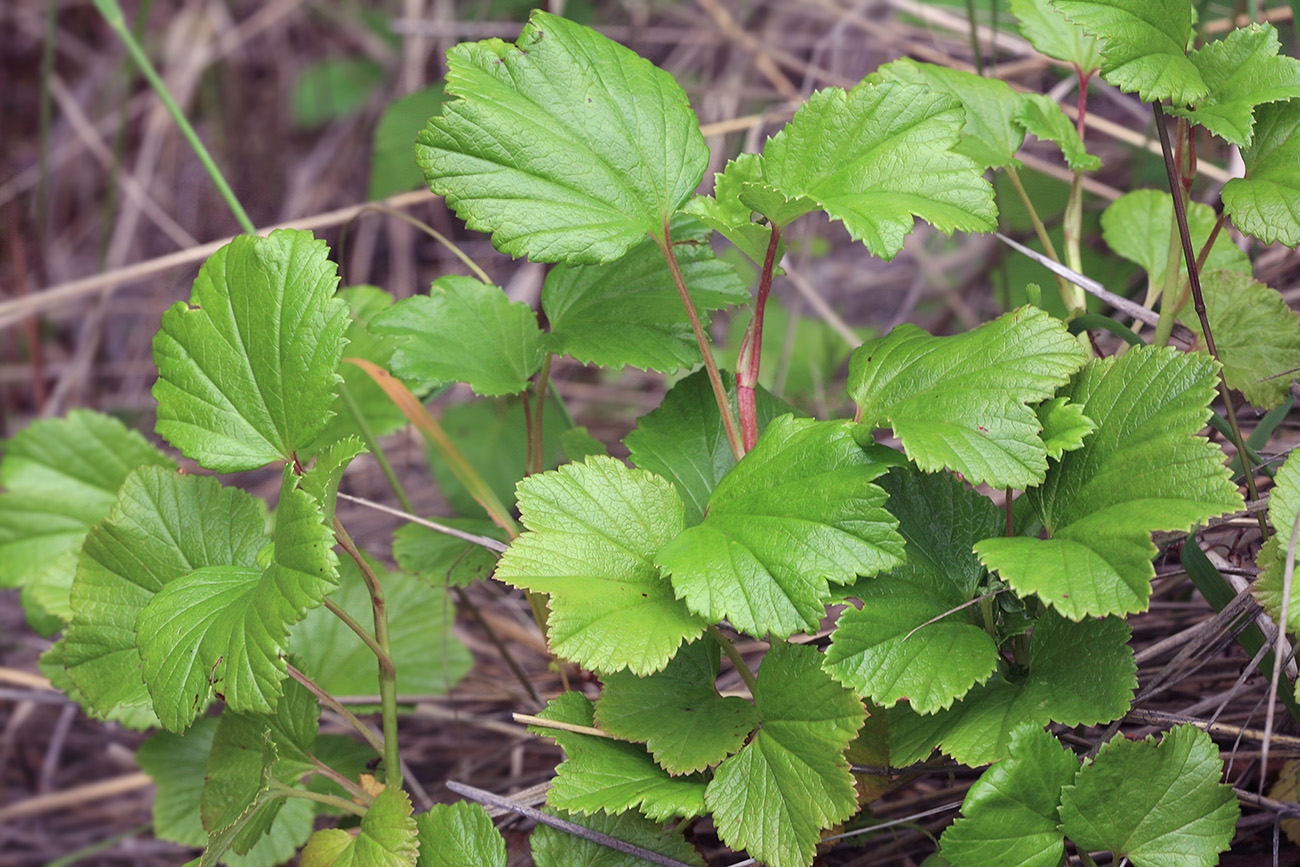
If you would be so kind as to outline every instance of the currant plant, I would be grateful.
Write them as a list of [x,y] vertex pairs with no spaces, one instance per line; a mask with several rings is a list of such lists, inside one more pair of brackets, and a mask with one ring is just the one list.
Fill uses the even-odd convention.
[[[1229,844],[1239,808],[1210,737],[1188,726],[1139,742],[1116,737],[1080,758],[1047,728],[1112,724],[1131,710],[1138,681],[1126,618],[1149,608],[1156,531],[1182,532],[1245,507],[1223,452],[1201,432],[1229,387],[1263,408],[1283,407],[1300,352],[1300,323],[1221,231],[1227,222],[1263,242],[1300,243],[1295,125],[1300,122],[1300,63],[1281,56],[1271,27],[1244,28],[1194,50],[1191,5],[1177,0],[1014,0],[1023,32],[1040,50],[1075,66],[1081,83],[1074,123],[1052,100],[990,80],[903,59],[852,88],[817,91],[759,153],[738,156],[697,195],[710,156],[684,93],[667,73],[583,26],[537,11],[515,44],[489,39],[449,51],[448,102],[419,136],[415,154],[430,187],[503,252],[550,264],[538,314],[480,277],[443,276],[423,295],[396,303],[375,286],[340,289],[326,246],[303,231],[239,237],[204,264],[189,300],[165,312],[155,343],[159,435],[201,469],[223,473],[278,466],[282,481],[275,508],[210,476],[189,471],[111,418],[83,411],[34,425],[7,443],[0,500],[0,581],[20,587],[32,622],[61,636],[44,660],[49,677],[94,715],[158,731],[138,756],[158,784],[157,834],[205,849],[198,863],[279,864],[300,848],[304,865],[505,865],[506,846],[482,808],[459,802],[416,815],[402,784],[397,693],[445,691],[468,669],[468,654],[448,636],[448,591],[488,576],[527,592],[554,655],[598,675],[602,688],[553,696],[532,725],[565,750],[531,845],[536,864],[704,864],[681,830],[709,816],[724,843],[774,867],[810,865],[827,830],[857,821],[887,784],[858,785],[850,759],[901,769],[940,752],[984,772],[935,858],[956,865],[1058,865],[1066,853],[1108,850],[1138,865],[1211,864]],[[993,231],[997,210],[986,170],[1005,171],[1026,204],[1016,156],[1027,134],[1056,143],[1073,176],[1060,281],[1065,319],[1028,304],[960,336],[934,336],[907,324],[859,346],[848,369],[854,419],[813,419],[760,387],[765,308],[791,223],[820,210],[880,258],[894,258],[918,218],[946,233]],[[1131,345],[1113,357],[1095,357],[1079,272],[1083,174],[1100,164],[1084,147],[1087,82],[1095,74],[1177,116],[1170,192],[1133,191],[1102,217],[1107,243],[1147,271],[1152,340],[1108,321]],[[355,546],[334,507],[350,462],[408,421],[428,437],[435,477],[460,516],[397,531],[393,572]],[[630,463],[609,457],[548,392],[551,363],[560,354],[606,368],[691,369],[625,439]],[[1278,470],[1257,597],[1290,632],[1300,627],[1292,586],[1300,475],[1293,460]],[[1223,213],[1186,203],[1197,126],[1244,150],[1246,175],[1223,188]],[[719,369],[707,331],[714,311],[753,302],[734,373]],[[420,398],[457,381],[485,399],[432,417]],[[717,234],[759,266],[754,293],[713,252]],[[322,706],[354,724],[359,741],[317,732]],[[383,724],[375,732],[338,698],[369,694]],[[735,646],[739,636],[769,644],[755,672]],[[356,830],[312,830],[320,813],[355,816]],[[718,691],[724,661],[746,686],[742,696]],[[1180,320],[1201,352],[1166,345]],[[1248,479],[1255,448],[1237,438]]]

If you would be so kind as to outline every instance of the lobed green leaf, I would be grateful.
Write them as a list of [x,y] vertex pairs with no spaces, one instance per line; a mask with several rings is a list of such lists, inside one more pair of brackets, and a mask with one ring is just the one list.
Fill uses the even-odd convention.
[[463,801],[449,804],[436,804],[427,812],[415,817],[418,836],[419,854],[416,867],[507,867],[507,852],[504,839],[481,806]]
[[1300,243],[1300,100],[1261,105],[1255,112],[1256,120],[1252,144],[1241,153],[1245,162],[1245,178],[1232,178],[1225,185],[1221,194],[1225,209],[1240,230],[1266,244],[1277,242],[1293,247]]
[[301,853],[300,864],[304,867],[415,867],[419,851],[416,820],[411,816],[412,809],[408,794],[398,788],[388,786],[379,794],[361,819],[358,833],[354,836],[344,829],[332,828],[316,832]]

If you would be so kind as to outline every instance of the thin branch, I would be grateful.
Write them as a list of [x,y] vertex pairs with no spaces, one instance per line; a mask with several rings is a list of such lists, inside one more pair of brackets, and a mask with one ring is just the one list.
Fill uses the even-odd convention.
[[470,533],[417,516],[375,501],[338,492],[337,498],[401,518],[407,521],[491,550],[497,553],[502,553],[509,549],[507,545],[495,539]]
[[570,732],[614,740],[619,740],[614,735],[593,727],[567,723],[556,720],[552,720],[528,714],[513,713],[512,718],[519,723],[544,728]]

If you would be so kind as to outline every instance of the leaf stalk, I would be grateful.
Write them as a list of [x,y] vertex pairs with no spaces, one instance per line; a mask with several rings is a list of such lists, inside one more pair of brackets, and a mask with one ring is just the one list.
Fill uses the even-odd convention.
[[742,342],[737,363],[737,397],[743,449],[746,453],[757,445],[758,427],[755,389],[759,379],[765,308],[771,288],[781,234],[781,228],[773,222],[756,297],[753,315]]

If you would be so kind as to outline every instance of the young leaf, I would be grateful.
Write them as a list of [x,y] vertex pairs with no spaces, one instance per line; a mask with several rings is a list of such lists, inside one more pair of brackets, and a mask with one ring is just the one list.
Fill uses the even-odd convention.
[[93,527],[85,540],[71,594],[73,620],[62,643],[67,671],[91,708],[103,714],[121,705],[132,706],[148,703],[148,695],[141,673],[141,657],[137,645],[137,619],[156,594],[169,583],[204,567],[255,568],[258,552],[266,542],[262,504],[241,490],[222,487],[215,478],[176,474],[160,467],[145,467],[129,475],[108,518]]
[[[542,293],[542,303],[551,327],[545,344],[551,352],[570,355],[581,362],[617,369],[626,366],[670,372],[701,363],[702,358],[674,280],[659,247],[648,239],[614,262],[589,265],[558,265],[548,273]],[[710,232],[696,221],[676,219],[672,230],[674,252],[704,327],[708,326],[707,312],[750,301],[750,295],[732,266],[716,258],[709,243]]]
[[1080,769],[1074,782],[1063,789],[1060,811],[1061,829],[1082,850],[1111,850],[1117,858],[1124,855],[1139,867],[1196,867],[1218,864],[1218,854],[1228,849],[1240,811],[1232,786],[1221,783],[1223,763],[1209,735],[1184,724],[1168,731],[1158,745],[1151,735],[1137,742],[1118,736],[1102,746],[1094,762]]
[[979,164],[954,151],[965,117],[954,99],[917,86],[865,81],[848,92],[832,87],[813,94],[781,131],[768,142],[762,156],[763,182],[746,184],[741,200],[780,226],[818,208],[844,223],[851,236],[881,258],[893,259],[918,216],[944,232],[993,230],[996,213],[990,185],[981,177]]
[[759,721],[754,705],[737,696],[720,697],[715,684],[719,669],[720,651],[716,641],[707,636],[679,650],[663,671],[643,678],[626,673],[608,675],[595,710],[595,719],[600,728],[620,738],[644,743],[657,764],[674,775],[702,771],[739,749]]
[[400,301],[372,317],[370,327],[377,334],[403,338],[391,360],[392,373],[402,378],[427,381],[439,385],[455,382],[467,382],[477,395],[492,396],[515,394],[526,389],[530,377],[540,369],[542,358],[541,334],[535,314],[528,305],[510,301],[499,287],[487,285],[469,277],[453,275],[440,278],[433,283],[428,296],[417,296]]
[[1044,402],[1035,409],[1043,430],[1040,434],[1048,454],[1054,460],[1059,460],[1063,453],[1082,448],[1085,438],[1097,429],[1097,424],[1083,413],[1083,408],[1060,396]]
[[777,644],[769,650],[758,673],[754,699],[762,724],[747,746],[719,766],[705,794],[721,839],[734,848],[745,848],[757,859],[774,867],[805,867],[812,862],[820,831],[850,817],[858,808],[853,779],[842,753],[863,723],[864,707],[852,693],[837,684],[820,669],[820,655],[811,647]]
[[1069,168],[1074,171],[1095,171],[1101,167],[1101,159],[1088,153],[1075,125],[1064,113],[1056,101],[1046,94],[1024,94],[1019,108],[1013,119],[1029,133],[1044,141],[1051,141],[1059,146]]
[[[1103,237],[1115,253],[1141,266],[1148,274],[1150,298],[1164,285],[1171,231],[1176,231],[1173,226],[1173,208],[1171,196],[1167,192],[1145,189],[1130,192],[1111,203],[1101,217]],[[1251,272],[1250,260],[1225,233],[1219,236],[1207,257],[1204,271],[1228,269],[1246,274]],[[1193,202],[1188,204],[1186,213],[1193,249],[1199,251],[1207,241],[1217,219],[1213,209],[1209,205]],[[1186,267],[1181,254],[1177,260],[1182,278],[1186,280]]]
[[208,258],[195,281],[189,305],[181,301],[165,312],[152,349],[160,373],[152,394],[158,402],[157,431],[184,454],[210,470],[225,472],[253,469],[274,461],[291,461],[297,451],[311,445],[329,417],[348,320],[348,305],[333,295],[338,282],[335,264],[327,260],[328,246],[304,231],[277,230],[265,238],[239,236]]
[[1252,142],[1255,106],[1300,97],[1300,60],[1278,54],[1280,47],[1276,29],[1268,24],[1253,24],[1230,32],[1222,41],[1213,42],[1191,53],[1191,60],[1199,70],[1208,90],[1207,95],[1193,109],[1172,105],[1169,112],[1197,123],[1231,143],[1245,148]]
[[1038,621],[1031,636],[1030,649],[1024,669],[1005,676],[998,674],[973,689],[949,709],[923,717],[900,705],[888,711],[891,762],[903,766],[926,758],[935,746],[965,765],[977,766],[1005,758],[1012,731],[1021,724],[1044,725],[1050,721],[1072,726],[1109,722],[1127,713],[1137,682],[1133,654],[1126,644],[1131,632],[1122,620],[1111,618],[1074,623],[1048,611]]
[[457,46],[448,52],[447,92],[455,97],[417,138],[416,155],[431,189],[444,197],[471,229],[493,233],[493,244],[504,253],[549,262],[589,263],[614,260],[650,235],[662,237],[672,215],[699,184],[708,162],[708,151],[686,96],[669,74],[587,27],[535,10],[514,46],[495,39]]
[[507,853],[505,841],[481,806],[461,801],[449,804],[436,804],[427,812],[414,817],[418,833],[419,856],[416,865],[420,867],[507,867]]
[[[757,265],[763,265],[771,239],[771,226],[754,220],[754,210],[740,199],[745,184],[763,182],[761,158],[758,154],[746,153],[727,163],[722,172],[715,175],[713,196],[699,195],[691,198],[681,210],[695,217],[728,240]],[[785,249],[783,240],[778,245],[776,261],[780,261]]]
[[550,595],[549,639],[554,653],[603,674],[627,668],[640,676],[663,669],[680,644],[701,634],[707,624],[674,596],[673,588],[655,565],[654,554],[682,531],[684,507],[669,482],[642,470],[631,470],[612,458],[592,457],[581,463],[568,464],[555,471],[531,476],[518,485],[522,523],[531,531],[517,537],[499,562],[495,577],[507,583]]
[[[1260,549],[1257,559],[1261,572],[1252,589],[1253,595],[1276,622],[1280,622],[1282,613],[1285,564],[1297,516],[1300,512],[1300,460],[1293,451],[1275,475],[1275,486],[1269,496],[1268,519],[1275,532]],[[1292,590],[1285,629],[1289,632],[1300,635],[1300,581],[1293,578]],[[1300,572],[1300,557],[1297,557],[1297,572]]]
[[1030,492],[1051,538],[1007,537],[985,539],[975,546],[979,559],[1023,596],[1036,592],[1041,600],[1069,618],[1145,611],[1148,605],[1156,549],[1149,536],[1155,530],[1187,530],[1207,518],[1243,509],[1241,495],[1232,484],[1221,451],[1198,433],[1206,422],[1217,376],[1213,359],[1168,348],[1134,347],[1121,359],[1094,360],[1061,392],[1099,425],[1081,449],[1067,453],[1049,471],[1043,486]]
[[1102,47],[1101,71],[1104,79],[1124,92],[1137,92],[1144,102],[1166,99],[1176,105],[1195,103],[1207,94],[1208,88],[1197,67],[1185,54],[1192,35],[1192,5],[1185,0],[1055,0],[1053,5],[1087,33],[1100,39]]
[[1008,742],[1007,757],[987,770],[968,792],[962,807],[962,816],[943,833],[940,852],[953,864],[972,867],[1057,867],[1065,856],[1063,835],[1058,826],[1057,811],[1060,804],[1062,787],[1073,782],[1079,767],[1078,759],[1038,725],[1026,724],[1013,729]]
[[311,468],[302,475],[302,487],[321,507],[324,525],[333,524],[338,491],[342,476],[353,459],[366,450],[363,444],[357,437],[348,437],[325,447],[317,456]]
[[[434,587],[466,586],[491,576],[497,561],[497,555],[488,549],[417,524],[405,524],[393,533],[393,556],[402,569],[421,578]],[[488,520],[439,517],[437,521],[455,529],[504,541],[504,533]]]
[[1245,177],[1231,179],[1225,185],[1221,194],[1225,209],[1239,229],[1266,244],[1277,242],[1293,247],[1300,243],[1300,99],[1260,106],[1257,110],[1253,143],[1241,153],[1245,162]]
[[[558,817],[611,837],[695,867],[704,867],[705,862],[695,848],[685,840],[681,829],[668,830],[633,811],[614,816],[599,814],[589,816],[571,815],[563,811],[551,811]],[[531,837],[530,843],[534,864],[538,867],[645,867],[646,860],[545,825],[538,825]]]
[[34,582],[62,588],[58,606],[44,606],[63,617],[71,616],[66,596],[75,574],[76,554],[91,526],[108,514],[127,475],[138,466],[173,468],[176,464],[138,434],[113,417],[86,410],[72,410],[65,418],[38,420],[5,442],[0,480],[5,490],[0,495],[0,587],[25,587]]
[[952,469],[974,484],[985,483],[998,487],[1027,488],[1042,481],[1048,464],[1035,413],[1028,405],[1048,398],[1086,361],[1086,353],[1061,322],[1037,307],[1023,307],[965,334],[936,338],[909,324],[901,325],[884,337],[865,342],[851,357],[849,393],[859,405],[862,422],[869,426],[891,425],[909,457],[923,470]]
[[[547,796],[548,806],[587,815],[599,812],[619,814],[635,808],[658,823],[680,817],[693,818],[705,814],[705,781],[699,776],[672,776],[653,760],[643,745],[533,725],[530,729],[534,734],[555,739],[567,756],[556,769],[556,775]],[[589,727],[594,724],[593,708],[589,699],[577,692],[566,692],[550,702],[540,716],[558,722]]]
[[337,560],[332,550],[333,534],[323,525],[320,507],[299,485],[291,467],[285,467],[273,535],[274,551],[270,565],[264,569],[218,564],[197,569],[164,585],[140,613],[138,623],[142,671],[161,724],[170,730],[182,730],[201,711],[214,687],[234,711],[272,712],[277,707],[286,673],[284,657],[289,629],[338,585]]
[[719,483],[711,495],[704,522],[686,530],[658,551],[655,561],[671,579],[673,589],[691,610],[713,621],[724,619],[755,637],[770,633],[783,638],[797,631],[815,629],[832,597],[828,583],[849,584],[859,576],[875,574],[900,563],[903,546],[893,517],[882,507],[886,494],[870,482],[888,468],[878,452],[867,454],[855,440],[850,422],[802,420],[786,414],[771,422],[755,447]]
[[925,474],[896,468],[879,482],[888,493],[890,511],[900,520],[899,532],[907,541],[906,562],[888,574],[859,582],[845,593],[862,600],[862,609],[847,608],[838,622],[822,667],[840,682],[885,708],[905,699],[920,714],[941,710],[993,673],[998,659],[997,648],[989,634],[971,622],[970,610],[953,611],[967,604],[984,569],[970,552],[972,544],[998,531],[999,516],[994,505],[947,474]]
[[[1228,385],[1240,391],[1250,404],[1267,409],[1278,407],[1286,400],[1300,364],[1300,318],[1277,291],[1244,274],[1226,271],[1214,271],[1201,275],[1202,289],[1213,337]],[[1185,309],[1180,319],[1198,335],[1202,332],[1200,318],[1194,311]]]
[[1079,27],[1073,26],[1049,0],[1010,0],[1010,10],[1019,23],[1021,35],[1030,41],[1034,48],[1048,56],[1075,65],[1082,74],[1089,75],[1101,66],[1100,48],[1096,39],[1083,33]]
[[[709,497],[719,481],[736,464],[706,372],[698,371],[673,385],[658,407],[638,420],[637,427],[624,438],[632,462],[639,468],[653,472],[673,482],[685,505],[687,525],[693,526],[703,519]],[[794,411],[791,407],[773,396],[763,388],[756,389],[757,422],[760,435],[774,417]],[[730,400],[734,400],[734,378],[724,374]]]
[[380,793],[361,820],[359,831],[355,837],[343,829],[333,828],[316,832],[301,853],[300,867],[415,867],[419,850],[416,820],[411,817],[412,808],[409,798],[401,789],[389,786]]

